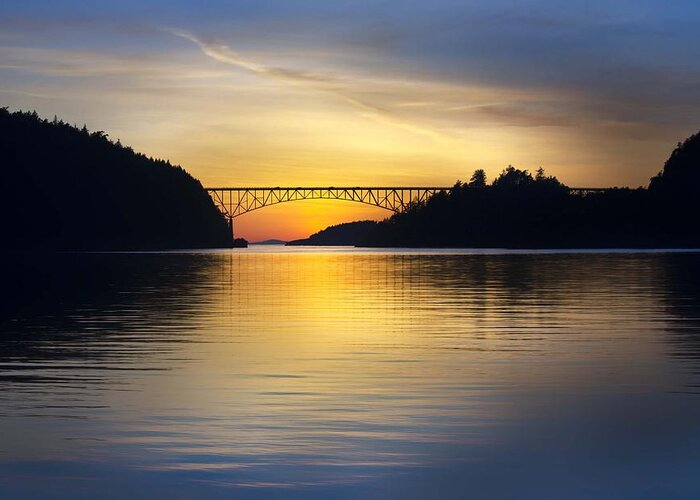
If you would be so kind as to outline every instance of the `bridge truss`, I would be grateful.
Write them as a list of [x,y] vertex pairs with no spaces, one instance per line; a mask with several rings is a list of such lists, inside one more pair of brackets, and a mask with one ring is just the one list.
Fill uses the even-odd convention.
[[439,191],[450,191],[449,187],[292,187],[276,187],[272,188],[256,187],[243,187],[239,188],[222,187],[206,189],[214,201],[217,207],[226,218],[232,219],[257,209],[286,202],[303,200],[322,199],[351,201],[376,206],[397,213],[404,211],[411,202],[423,202]]

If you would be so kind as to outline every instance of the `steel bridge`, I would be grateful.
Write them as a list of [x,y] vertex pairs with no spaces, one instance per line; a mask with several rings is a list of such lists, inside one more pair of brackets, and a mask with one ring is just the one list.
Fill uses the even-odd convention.
[[218,208],[226,218],[232,219],[257,209],[281,203],[304,200],[321,199],[351,201],[379,207],[397,213],[404,211],[411,202],[423,202],[439,191],[450,191],[450,187],[272,187],[243,187],[237,188],[227,187],[219,188],[206,188]]
[[[319,199],[351,201],[379,207],[397,213],[403,212],[413,202],[423,202],[438,192],[444,191],[449,192],[453,187],[214,187],[206,189],[212,198],[220,212],[232,223],[233,219],[247,213],[264,207],[292,201]],[[604,188],[570,188],[573,194],[584,195],[605,190]]]

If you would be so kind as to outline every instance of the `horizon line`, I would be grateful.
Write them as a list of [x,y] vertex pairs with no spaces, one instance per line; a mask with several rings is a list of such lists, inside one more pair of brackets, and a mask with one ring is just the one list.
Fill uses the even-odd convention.
[[[355,190],[360,189],[383,190],[449,190],[454,189],[455,185],[447,187],[443,186],[438,187],[434,186],[340,186],[336,187],[332,186],[315,186],[311,187],[301,186],[297,186],[289,187],[285,186],[263,187],[258,186],[250,187],[243,186],[239,187],[203,187],[208,191],[217,191],[227,190],[232,191],[275,190]],[[567,187],[571,190],[584,191],[602,191],[616,189],[638,189],[627,186],[603,187]],[[471,187],[464,183],[461,187]]]

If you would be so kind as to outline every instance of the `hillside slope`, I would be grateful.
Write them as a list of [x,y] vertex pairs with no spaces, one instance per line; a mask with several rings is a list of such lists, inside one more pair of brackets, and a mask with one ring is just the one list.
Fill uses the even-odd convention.
[[370,232],[377,226],[377,222],[368,220],[338,224],[327,228],[314,234],[307,238],[288,242],[287,245],[294,246],[314,245],[323,246],[353,246],[358,244],[363,241]]
[[459,182],[448,192],[438,193],[426,202],[412,204],[406,211],[381,222],[359,244],[367,246],[440,247],[572,248],[700,248],[700,134],[696,134],[677,146],[659,174],[651,180],[649,188],[619,188],[582,195],[574,194],[554,177],[547,176],[541,168],[534,177],[527,171],[509,166],[489,185],[482,170],[477,170],[467,184]]
[[199,182],[181,168],[166,161],[151,159],[109,139],[103,132],[89,132],[84,126],[81,130],[57,120],[49,121],[40,119],[36,113],[9,112],[6,108],[0,108],[0,171],[3,178],[0,200],[3,219],[3,249],[115,250],[132,249],[161,249],[230,246],[231,238],[228,226]]

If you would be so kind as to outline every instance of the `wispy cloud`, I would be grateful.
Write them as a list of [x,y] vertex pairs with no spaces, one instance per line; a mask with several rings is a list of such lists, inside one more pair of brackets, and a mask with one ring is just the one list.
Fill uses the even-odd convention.
[[223,69],[204,68],[171,52],[151,52],[147,51],[137,54],[114,53],[109,51],[83,50],[71,50],[46,47],[4,46],[0,45],[0,69],[18,74],[22,73],[73,78],[91,78],[106,81],[115,78],[120,78],[134,82],[139,81],[147,81],[156,82],[192,80],[198,79],[204,80],[222,77],[228,73]]
[[287,68],[273,67],[242,57],[225,44],[207,42],[187,31],[170,29],[170,33],[196,44],[204,54],[215,60],[244,70],[260,76],[277,80],[311,90],[332,94],[341,100],[354,107],[360,114],[373,120],[442,141],[455,139],[452,135],[421,124],[410,121],[382,107],[355,96],[346,81],[334,75],[316,73]]
[[60,99],[61,97],[55,95],[51,95],[32,92],[21,90],[6,88],[0,88],[0,93],[13,94],[22,96],[33,97],[43,99]]
[[[359,76],[350,71],[315,72],[270,66],[240,55],[224,44],[206,42],[189,32],[168,30],[173,34],[192,42],[209,58],[225,65],[219,68],[206,67],[192,60],[189,55],[175,52],[145,52],[138,54],[116,54],[105,52],[10,46],[0,46],[0,69],[19,74],[24,73],[71,78],[76,82],[89,78],[92,86],[101,85],[112,88],[117,81],[122,92],[157,93],[162,96],[165,91],[188,88],[205,88],[214,91],[228,91],[229,66],[253,75],[306,91],[326,94],[346,104],[358,115],[395,129],[405,130],[440,142],[465,143],[466,130],[481,126],[569,126],[569,121],[561,119],[577,100],[574,96],[524,89],[463,85],[432,79],[417,80],[410,75],[395,75],[388,77],[377,74]],[[65,96],[70,86],[65,83],[56,94]],[[90,87],[79,92],[94,90]]]

